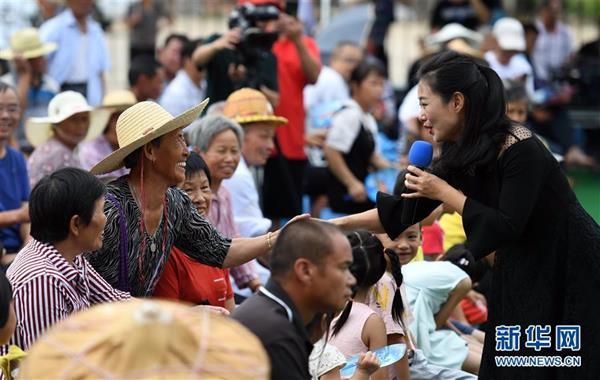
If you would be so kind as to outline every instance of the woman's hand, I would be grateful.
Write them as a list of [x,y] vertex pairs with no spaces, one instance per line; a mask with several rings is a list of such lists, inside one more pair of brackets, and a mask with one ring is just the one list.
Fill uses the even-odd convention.
[[415,191],[412,193],[404,193],[400,196],[407,198],[425,197],[430,199],[443,201],[441,198],[446,191],[450,188],[452,188],[447,182],[432,174],[422,170],[414,166],[411,165],[407,167],[408,172],[405,177],[405,186],[409,189]]

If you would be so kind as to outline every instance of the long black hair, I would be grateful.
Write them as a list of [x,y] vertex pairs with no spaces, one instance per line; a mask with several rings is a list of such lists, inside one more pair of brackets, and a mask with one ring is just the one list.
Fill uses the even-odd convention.
[[480,170],[486,170],[496,161],[510,128],[512,122],[506,115],[506,105],[502,81],[494,71],[484,63],[476,60],[471,57],[451,51],[445,51],[434,55],[424,62],[419,71],[419,78],[446,102],[450,101],[453,95],[458,92],[464,95],[465,125],[457,142],[445,142],[442,146],[442,153],[439,159],[434,162],[434,172],[451,179],[458,175],[473,175]]
[[[388,255],[392,269],[392,275],[396,283],[396,290],[393,301],[392,310],[392,317],[397,323],[401,323],[401,316],[403,312],[403,304],[401,294],[399,289],[402,282],[402,277],[400,263],[396,255],[392,252],[385,251],[381,241],[374,235],[368,231],[361,230],[357,231],[351,231],[346,234],[352,248],[353,258],[353,263],[350,268],[351,272],[356,279],[354,294],[359,290],[365,290],[376,284],[384,274],[386,269],[386,262],[384,254]],[[341,329],[346,322],[350,314],[353,302],[349,301],[346,305],[339,318],[333,327],[332,335],[336,335]]]
[[4,273],[0,271],[0,328],[3,328],[6,324],[8,320],[10,312],[10,304],[13,299],[12,287],[9,281],[6,277]]

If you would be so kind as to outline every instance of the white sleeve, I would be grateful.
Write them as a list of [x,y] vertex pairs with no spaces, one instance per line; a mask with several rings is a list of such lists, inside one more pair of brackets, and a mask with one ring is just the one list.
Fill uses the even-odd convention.
[[341,111],[332,118],[332,125],[328,131],[326,141],[326,145],[343,153],[348,153],[352,147],[352,146],[360,131],[361,124],[360,121],[360,115],[355,110],[349,109]]

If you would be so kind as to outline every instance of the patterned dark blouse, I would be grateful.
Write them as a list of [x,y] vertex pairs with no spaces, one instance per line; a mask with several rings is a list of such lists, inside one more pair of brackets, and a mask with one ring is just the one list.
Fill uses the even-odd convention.
[[224,237],[202,216],[198,213],[187,195],[177,188],[169,188],[167,192],[167,229],[163,216],[153,236],[144,231],[145,246],[144,252],[140,253],[141,244],[140,223],[141,213],[129,187],[126,176],[109,183],[104,210],[107,220],[104,231],[103,246],[100,250],[85,254],[88,261],[105,280],[116,288],[128,291],[135,297],[147,297],[152,295],[157,282],[160,278],[172,246],[175,245],[192,258],[211,266],[221,267],[232,241]]

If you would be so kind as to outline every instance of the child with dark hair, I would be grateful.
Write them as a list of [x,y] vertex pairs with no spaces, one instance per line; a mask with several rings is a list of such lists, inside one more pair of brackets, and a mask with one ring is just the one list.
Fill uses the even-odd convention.
[[[329,343],[336,347],[347,357],[385,346],[388,342],[385,324],[381,317],[367,305],[370,288],[377,283],[385,273],[387,265],[382,244],[376,236],[366,231],[353,231],[346,234],[351,245],[354,260],[350,270],[356,279],[356,283],[353,300],[348,302],[341,314],[332,321],[331,337]],[[404,309],[400,292],[396,290],[393,296],[392,317],[396,322],[400,321]],[[388,254],[392,273],[397,286],[401,285],[402,277],[399,261],[396,256]],[[380,369],[372,375],[371,379],[388,379],[388,369]]]

